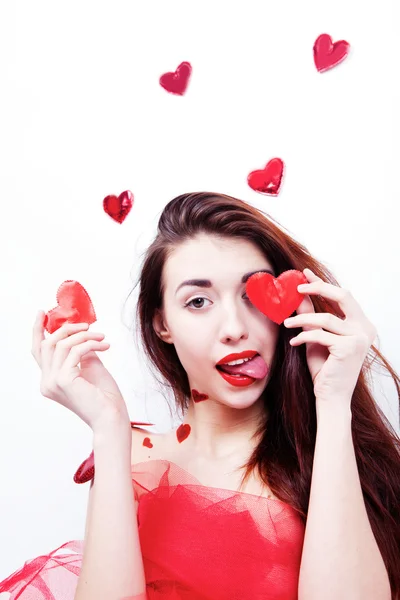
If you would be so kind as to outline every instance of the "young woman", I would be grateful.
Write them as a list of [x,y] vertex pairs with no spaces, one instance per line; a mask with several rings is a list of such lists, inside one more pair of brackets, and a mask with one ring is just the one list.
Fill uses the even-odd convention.
[[[45,338],[42,313],[34,327],[32,352],[42,371],[41,393],[76,413],[92,428],[94,461],[84,541],[62,545],[76,554],[47,555],[28,562],[0,585],[0,591],[11,591],[11,598],[57,600],[127,600],[173,598],[196,600],[291,600],[338,599],[388,600],[400,598],[400,440],[375,402],[367,381],[377,356],[400,390],[400,378],[373,344],[377,332],[349,291],[341,289],[331,273],[261,211],[238,199],[223,194],[195,193],[181,195],[168,203],[161,215],[156,238],[148,249],[141,270],[137,313],[143,346],[150,363],[173,396],[183,423],[163,435],[131,423],[119,388],[96,354],[107,349],[103,334],[90,332],[85,325],[67,324]],[[305,295],[291,322],[276,324],[257,309],[246,296],[246,282],[253,272],[267,271],[276,277],[292,268],[303,272],[309,283],[297,290]]]

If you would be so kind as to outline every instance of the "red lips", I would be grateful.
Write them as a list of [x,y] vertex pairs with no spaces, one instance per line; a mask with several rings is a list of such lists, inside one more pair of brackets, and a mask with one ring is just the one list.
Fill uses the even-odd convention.
[[257,356],[258,352],[254,350],[248,350],[238,353],[233,353],[228,355],[223,358],[217,363],[215,364],[220,365],[221,365],[232,361],[247,358],[253,358],[256,354]]

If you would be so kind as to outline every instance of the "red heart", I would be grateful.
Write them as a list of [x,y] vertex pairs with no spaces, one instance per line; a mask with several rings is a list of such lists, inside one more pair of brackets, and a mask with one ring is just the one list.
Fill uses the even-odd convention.
[[188,62],[182,62],[177,68],[175,72],[168,72],[162,75],[159,80],[160,85],[169,92],[178,95],[183,95],[186,90],[192,70],[191,64]]
[[307,279],[301,271],[293,270],[289,270],[284,272],[276,278],[272,275],[268,273],[256,273],[249,278],[246,285],[246,292],[250,300],[254,306],[274,322],[280,324],[296,310],[304,298],[304,294],[297,291],[297,286],[304,283],[308,283]]
[[75,281],[67,280],[61,284],[56,295],[58,306],[50,310],[46,315],[44,321],[44,327],[50,334],[60,328],[65,322],[72,323],[84,323],[93,324],[97,319],[93,305],[87,292],[82,285]]
[[178,428],[176,432],[176,435],[179,443],[180,443],[186,439],[189,435],[191,431],[191,428],[189,424],[181,424]]
[[153,444],[151,442],[149,437],[145,437],[147,438],[144,438],[142,445],[146,447],[151,448],[153,447]]
[[270,195],[277,195],[279,191],[283,174],[284,164],[280,158],[272,158],[267,164],[263,170],[256,170],[251,172],[247,177],[248,184],[253,190]]
[[123,192],[118,196],[113,195],[109,195],[104,198],[103,203],[103,209],[112,219],[121,224],[125,219],[129,213],[132,207],[134,199],[134,196],[132,192],[127,190]]
[[345,59],[349,52],[350,48],[350,44],[346,41],[342,40],[338,41],[333,44],[331,36],[327,34],[321,34],[314,43],[313,52],[314,50],[314,60],[316,67],[319,72],[325,71],[335,66]]
[[210,397],[206,394],[198,392],[196,389],[192,389],[192,394],[194,402],[198,402],[203,401],[209,398]]
[[92,451],[89,457],[80,465],[73,478],[75,483],[79,484],[84,483],[90,480],[94,477],[94,452]]

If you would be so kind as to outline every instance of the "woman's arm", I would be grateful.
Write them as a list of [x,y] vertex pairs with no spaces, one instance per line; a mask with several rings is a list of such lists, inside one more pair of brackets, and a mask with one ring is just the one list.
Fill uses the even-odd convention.
[[120,600],[124,598],[146,598],[146,585],[138,531],[131,470],[132,433],[129,421],[116,417],[110,419],[101,429],[94,432],[93,439],[93,447],[95,459],[95,476],[91,486],[87,518],[82,564],[74,600]]
[[314,600],[335,600],[342,598],[348,600],[390,600],[391,594],[389,579],[383,560],[370,524],[363,497],[352,437],[351,418],[351,411],[333,405],[319,410],[310,499],[300,572],[299,589],[299,599]]

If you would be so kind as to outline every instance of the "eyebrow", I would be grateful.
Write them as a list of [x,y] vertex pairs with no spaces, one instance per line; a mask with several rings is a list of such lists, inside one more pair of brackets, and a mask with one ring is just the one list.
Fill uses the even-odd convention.
[[[175,294],[175,296],[180,289],[185,286],[193,286],[205,288],[209,288],[213,285],[211,281],[207,279],[191,279],[182,282],[177,288]],[[249,278],[253,275],[257,273],[268,273],[274,275],[273,271],[269,269],[259,269],[254,271],[249,272],[244,275],[241,280],[241,283],[246,283]]]

